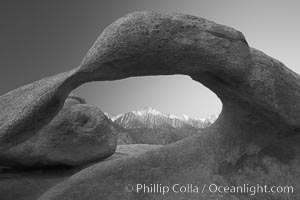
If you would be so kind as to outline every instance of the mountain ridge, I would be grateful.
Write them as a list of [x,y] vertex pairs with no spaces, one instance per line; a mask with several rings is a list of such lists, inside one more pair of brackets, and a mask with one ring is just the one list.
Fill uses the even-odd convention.
[[180,116],[173,114],[165,114],[154,108],[150,107],[145,107],[145,108],[128,112],[114,116],[112,116],[107,113],[105,113],[107,117],[117,124],[124,128],[128,129],[139,128],[159,128],[157,127],[168,125],[174,128],[191,128],[202,129],[207,127],[213,123],[217,119],[218,115],[216,114],[203,118],[193,118],[188,116],[184,114]]

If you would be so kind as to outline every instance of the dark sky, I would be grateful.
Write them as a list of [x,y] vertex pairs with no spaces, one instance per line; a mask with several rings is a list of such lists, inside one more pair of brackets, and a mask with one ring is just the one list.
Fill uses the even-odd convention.
[[[223,1],[219,0],[111,0],[104,1],[88,0],[18,0],[0,0],[0,95],[5,93],[12,89],[31,82],[72,69],[78,65],[86,52],[104,28],[117,19],[127,13],[139,10],[154,10],[166,12],[177,12],[190,14],[206,18],[221,24],[227,25],[242,31],[250,45],[261,50],[284,63],[293,70],[300,74],[300,64],[299,55],[300,41],[299,37],[300,33],[300,2],[295,0],[286,1],[258,0],[254,1],[232,0]],[[192,116],[203,116],[219,112],[221,108],[221,103],[215,95],[200,84],[193,81],[188,77],[184,76],[152,77],[132,78],[120,81],[91,83],[82,86],[74,91],[87,99],[88,103],[98,106],[104,111],[114,115],[148,106],[155,107],[166,113],[185,114]]]

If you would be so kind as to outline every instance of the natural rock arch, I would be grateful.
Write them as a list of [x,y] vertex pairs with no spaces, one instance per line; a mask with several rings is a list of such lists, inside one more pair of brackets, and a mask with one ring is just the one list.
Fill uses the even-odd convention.
[[[2,111],[0,118],[0,150],[5,150],[25,140],[34,134],[57,114],[69,92],[81,84],[90,81],[114,80],[135,76],[180,74],[189,75],[216,93],[223,103],[222,113],[216,123],[207,129],[203,135],[194,137],[139,156],[117,161],[103,165],[99,164],[82,171],[43,195],[40,199],[83,199],[97,199],[97,197],[104,199],[154,199],[170,199],[183,198],[182,194],[171,194],[167,196],[128,193],[124,194],[123,188],[126,184],[147,183],[155,183],[170,184],[178,182],[183,184],[192,183],[200,185],[213,181],[225,185],[242,184],[244,180],[251,184],[264,183],[276,185],[276,183],[294,185],[296,191],[299,187],[299,173],[297,167],[299,163],[300,99],[300,80],[298,75],[291,71],[278,61],[271,58],[259,51],[249,47],[243,35],[232,28],[216,24],[204,19],[182,14],[164,14],[152,12],[136,12],[123,17],[104,30],[87,54],[78,68],[17,89],[2,96],[0,107]],[[206,193],[185,195],[184,199],[215,199],[219,194]],[[230,194],[223,199],[235,199],[235,194]],[[283,199],[283,195],[278,195],[273,198]],[[261,195],[250,198],[261,199]],[[300,194],[294,194],[297,198]]]

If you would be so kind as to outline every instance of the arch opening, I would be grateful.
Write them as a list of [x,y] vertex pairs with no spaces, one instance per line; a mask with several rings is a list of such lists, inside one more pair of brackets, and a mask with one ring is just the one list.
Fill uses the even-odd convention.
[[[131,134],[135,143],[166,144],[176,141],[195,134],[210,126],[218,117],[222,108],[222,104],[219,98],[210,90],[187,75],[159,75],[153,76],[132,77],[120,80],[110,81],[102,81],[87,83],[74,90],[77,95],[85,97],[88,104],[98,107],[119,126]],[[156,139],[160,133],[160,139]],[[166,137],[162,136],[166,133]]]

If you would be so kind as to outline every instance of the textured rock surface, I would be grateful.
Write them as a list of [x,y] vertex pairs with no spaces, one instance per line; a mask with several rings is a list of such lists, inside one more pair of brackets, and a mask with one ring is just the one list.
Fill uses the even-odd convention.
[[73,81],[72,76],[73,72],[67,72],[32,83],[21,87],[7,93],[7,94],[0,96],[0,149],[1,151],[9,148],[26,140],[39,131],[44,126],[51,121],[51,120],[59,111],[62,107],[65,99],[74,86],[77,85],[77,81]]
[[50,188],[61,182],[69,177],[76,172],[65,169],[55,169],[57,170],[52,170],[44,171],[46,170],[28,171],[8,171],[0,172],[0,192],[1,200],[34,200],[38,198],[42,194]]
[[84,99],[71,95],[67,99],[62,109],[54,119],[46,126],[39,131],[36,135],[21,143],[7,150],[0,153],[0,164],[3,165],[17,167],[51,167],[60,165],[75,166],[85,164],[97,160],[103,159],[113,154],[116,148],[117,140],[117,134],[112,123],[104,114],[100,109],[86,104]]
[[[119,19],[103,31],[86,56],[80,66],[73,71],[40,81],[9,93],[0,98],[0,109],[5,111],[0,113],[0,141],[1,149],[5,149],[18,143],[36,133],[38,129],[51,120],[61,107],[64,100],[71,90],[84,82],[92,81],[113,80],[134,76],[182,74],[191,76],[194,80],[200,82],[216,93],[223,103],[223,108],[218,120],[201,134],[143,154],[125,159],[119,159],[104,165],[97,164],[82,171],[54,187],[41,196],[39,200],[114,199],[216,199],[220,198],[228,200],[237,199],[247,200],[270,199],[299,199],[300,180],[299,176],[300,152],[300,77],[278,61],[249,46],[241,33],[229,27],[223,26],[201,18],[179,14],[164,14],[149,12],[136,12]],[[158,183],[163,185],[184,184],[194,184],[201,187],[205,184],[214,183],[222,185],[260,184],[265,185],[293,185],[295,194],[280,194],[262,193],[252,196],[248,194],[224,194],[204,192],[205,193],[169,193],[165,196],[124,191],[124,185],[138,183],[145,184]],[[27,124],[28,121],[37,120],[38,126]]]
[[[0,194],[1,200],[35,200],[46,191],[50,188],[61,182],[65,180],[86,166],[81,166],[76,168],[64,168],[42,169],[29,170],[27,171],[11,169],[1,170],[0,168]],[[150,150],[156,149],[160,147],[160,145],[135,144],[131,145],[118,145],[115,153],[111,156],[99,162],[103,164],[111,162],[117,159],[119,159],[140,154]]]

